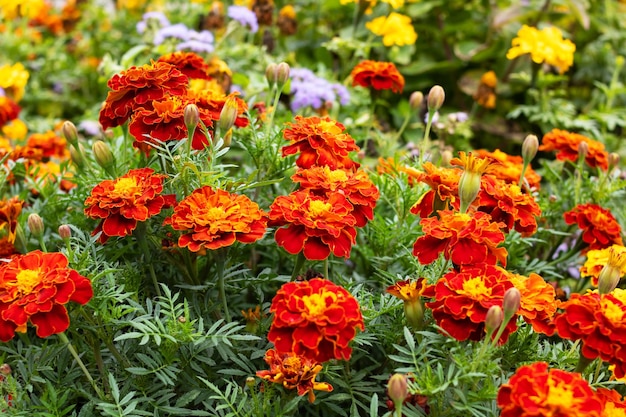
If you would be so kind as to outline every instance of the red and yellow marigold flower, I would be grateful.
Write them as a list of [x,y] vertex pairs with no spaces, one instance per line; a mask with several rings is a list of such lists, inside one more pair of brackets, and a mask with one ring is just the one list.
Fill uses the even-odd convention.
[[288,226],[277,229],[275,236],[276,242],[288,252],[294,255],[302,252],[308,260],[325,260],[332,252],[335,256],[349,258],[352,246],[356,243],[356,218],[353,213],[354,207],[348,200],[345,195],[339,192],[330,193],[324,196],[316,195],[309,189],[301,189],[287,196],[280,196],[276,198],[270,207],[269,220],[269,226]]
[[405,84],[404,78],[392,62],[385,62],[368,60],[364,60],[355,66],[351,73],[353,81],[353,86],[360,86],[377,90],[391,90],[396,93],[401,93]]
[[424,172],[418,176],[418,181],[423,182],[430,186],[431,190],[427,191],[411,208],[411,213],[418,215],[423,218],[428,217],[439,210],[448,209],[452,207],[458,210],[459,206],[458,187],[459,181],[463,170],[456,168],[437,167],[430,162],[425,162],[423,165]]
[[18,104],[14,102],[11,98],[0,94],[0,127],[15,119],[19,116],[21,109]]
[[421,299],[427,288],[427,283],[424,278],[420,278],[414,281],[408,280],[400,281],[391,286],[387,287],[386,292],[402,300],[403,302],[404,312],[408,323],[415,329],[420,329],[423,324],[423,307]]
[[414,186],[419,180],[422,174],[422,172],[410,166],[405,165],[400,163],[392,157],[384,158],[379,156],[378,163],[376,167],[376,172],[379,174],[388,174],[396,177],[400,173],[406,174],[409,186]]
[[449,210],[441,210],[438,217],[422,218],[421,222],[423,234],[416,241],[413,248],[413,255],[417,257],[420,263],[425,265],[434,262],[443,251],[445,259],[451,260],[455,265],[469,265],[483,263],[495,264],[499,261],[502,265],[506,265],[507,249],[497,246],[504,241],[505,237],[501,230],[502,224],[493,222],[488,214],[480,212],[470,214],[454,212]]
[[579,147],[580,143],[585,142],[588,146],[588,150],[584,160],[591,168],[599,167],[606,171],[608,168],[608,153],[602,143],[589,138],[583,135],[566,131],[564,130],[554,129],[543,136],[542,143],[538,150],[541,151],[557,151],[556,158],[559,160],[567,160],[575,162],[579,159]]
[[58,135],[53,131],[48,131],[44,133],[35,133],[29,136],[26,142],[26,148],[34,150],[39,150],[42,152],[36,152],[38,157],[34,159],[41,160],[45,160],[51,158],[58,158],[62,160],[67,160],[70,156],[66,139]]
[[68,259],[61,253],[43,253],[37,250],[24,255],[14,257],[10,262],[0,268],[0,340],[5,342],[13,338],[16,332],[25,332],[28,321],[36,327],[36,335],[42,338],[65,331],[69,326],[69,319],[65,304],[72,301],[82,304],[87,303],[93,295],[91,282],[76,271],[68,268]]
[[586,253],[587,259],[580,269],[581,277],[590,277],[593,285],[598,287],[598,279],[601,272],[605,267],[605,266],[610,264],[609,260],[612,259],[612,266],[620,275],[620,277],[626,275],[626,247],[615,244],[607,248],[590,250]]
[[556,315],[554,321],[558,334],[562,338],[572,340],[581,340],[582,344],[581,354],[586,358],[592,360],[598,357],[615,366],[615,376],[620,379],[626,375],[626,354],[623,347],[626,343],[626,290],[616,288],[610,293],[601,295],[596,291],[589,291],[584,294],[572,294],[569,300],[561,304],[562,312]]
[[209,89],[205,89],[200,91],[190,91],[189,95],[195,102],[198,108],[210,115],[210,117],[215,123],[219,120],[221,112],[228,100],[237,106],[237,115],[234,122],[234,126],[239,127],[245,127],[249,124],[249,120],[246,115],[248,108],[247,104],[245,101],[238,97],[238,93],[232,93],[228,95]]
[[578,417],[582,416],[593,417],[602,417],[603,403],[585,379],[579,373],[562,371],[558,369],[548,369],[548,363],[538,362],[528,365],[521,366],[511,378],[508,383],[502,384],[497,393],[497,404],[501,411],[500,417]]
[[319,363],[332,359],[349,360],[352,350],[349,344],[356,334],[356,329],[364,330],[364,323],[358,302],[347,290],[325,279],[315,278],[308,281],[288,282],[279,289],[272,301],[270,312],[275,314],[268,335],[269,341],[273,343],[278,354],[295,354]]
[[[471,340],[476,341],[483,339],[485,335],[485,322],[489,308],[493,306],[502,307],[505,292],[514,286],[509,278],[509,273],[501,267],[485,264],[479,264],[471,266],[462,266],[458,271],[452,271],[443,276],[437,283],[426,290],[425,296],[435,298],[433,302],[426,303],[426,307],[431,309],[438,326],[459,341]],[[506,342],[510,333],[514,332],[517,328],[515,315],[507,324],[498,342],[502,344]]]
[[203,79],[208,80],[212,78],[208,74],[210,69],[208,63],[200,56],[193,52],[181,51],[177,51],[161,56],[156,62],[165,62],[171,64],[190,79]]
[[84,213],[89,217],[97,219],[102,219],[92,234],[102,233],[99,239],[103,244],[111,236],[125,237],[135,230],[138,222],[144,222],[149,218],[160,213],[163,208],[173,205],[175,201],[175,195],[161,195],[163,188],[163,182],[166,177],[165,175],[157,174],[150,168],[131,169],[127,174],[116,179],[103,181],[94,187],[90,195],[85,201]]
[[569,211],[564,213],[565,222],[569,225],[573,224],[577,224],[582,231],[582,240],[589,245],[587,250],[600,249],[606,248],[614,244],[623,245],[621,234],[621,227],[610,211],[595,204],[579,204]]
[[14,245],[16,237],[18,225],[18,218],[22,210],[23,202],[16,197],[11,197],[13,198],[0,200],[0,258],[6,258],[16,253],[15,247]]
[[350,152],[360,150],[353,138],[348,134],[344,132],[346,126],[327,117],[321,118],[317,116],[308,117],[296,116],[294,123],[288,123],[283,135],[290,143],[282,148],[282,157],[301,153],[296,160],[296,165],[301,168],[309,168],[313,166],[327,166],[332,169],[349,169],[356,168],[360,165],[352,161],[348,156]]
[[221,189],[214,189],[208,185],[195,190],[174,207],[174,213],[163,222],[170,225],[176,230],[184,232],[178,240],[178,246],[186,247],[194,253],[206,249],[213,250],[229,246],[237,241],[243,243],[252,243],[262,238],[266,231],[267,223],[267,214],[261,210],[257,204],[244,195],[233,194]]
[[168,95],[177,96],[186,94],[189,78],[171,64],[164,62],[154,62],[140,67],[134,66],[113,76],[108,82],[110,90],[98,117],[103,129],[124,124],[134,112],[141,108],[151,108],[152,100],[160,100]]
[[261,378],[267,381],[280,384],[285,388],[289,390],[296,389],[299,396],[308,395],[309,402],[313,403],[315,399],[315,395],[314,390],[320,391],[331,392],[334,388],[329,384],[315,381],[316,377],[322,369],[322,365],[313,360],[301,356],[293,353],[285,353],[281,354],[270,348],[266,353],[264,359],[271,369],[267,370],[257,371],[256,375]]
[[602,417],[626,417],[626,402],[622,395],[618,392],[613,389],[598,387],[596,391],[597,397],[603,402],[604,406]]
[[380,194],[378,189],[371,181],[366,171],[360,170],[331,169],[327,166],[315,166],[307,169],[299,169],[291,178],[295,183],[299,183],[301,188],[309,189],[314,193],[320,195],[325,195],[331,193],[340,192],[344,194],[349,202],[354,206],[353,214],[356,219],[356,227],[363,227],[368,221],[373,219],[373,211]]
[[[477,155],[483,158],[487,158],[491,160],[489,174],[494,176],[508,183],[518,184],[520,176],[522,172],[523,160],[521,156],[507,154],[497,149],[492,152],[483,149],[475,151]],[[541,176],[537,174],[529,164],[525,172],[524,177],[530,189],[540,189]]]
[[556,330],[552,321],[557,309],[556,293],[554,287],[548,283],[540,276],[534,273],[530,273],[528,277],[517,274],[509,274],[509,278],[515,287],[520,291],[521,297],[521,302],[518,314],[522,316],[527,323],[531,324],[535,332],[542,333],[551,337]]

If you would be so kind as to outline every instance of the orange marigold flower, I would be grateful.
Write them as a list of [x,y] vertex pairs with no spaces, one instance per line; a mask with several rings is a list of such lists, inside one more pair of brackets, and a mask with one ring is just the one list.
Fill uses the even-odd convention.
[[596,390],[596,394],[599,399],[603,402],[604,406],[602,417],[626,417],[626,402],[622,395],[618,392],[613,389],[598,387]]
[[404,313],[408,323],[415,329],[420,329],[423,324],[423,307],[421,299],[427,288],[427,283],[424,278],[420,278],[414,281],[407,280],[396,282],[394,285],[387,287],[386,292],[403,300]]
[[92,235],[102,232],[99,241],[103,243],[107,241],[109,237],[114,236],[124,237],[130,234],[135,230],[137,223],[145,221],[149,218],[160,213],[163,208],[175,204],[175,195],[161,195],[165,175],[157,174],[150,168],[131,169],[127,174],[114,180],[105,180],[95,186],[90,195],[85,201],[84,213],[90,218],[103,219],[97,226]]
[[458,185],[462,174],[462,170],[455,168],[438,167],[429,162],[423,164],[424,173],[418,176],[418,181],[423,182],[429,185],[431,189],[424,194],[420,198],[411,208],[411,213],[418,215],[423,218],[429,217],[433,213],[439,210],[448,209],[450,205],[458,210],[459,206]]
[[330,384],[314,381],[323,367],[315,361],[292,353],[285,353],[281,354],[270,348],[266,353],[264,359],[270,367],[270,370],[257,371],[256,375],[261,378],[270,382],[280,384],[287,389],[296,389],[299,396],[307,394],[309,402],[313,403],[315,399],[314,390],[321,391],[330,392],[334,389]]
[[[626,274],[626,247],[615,244],[607,248],[590,250],[586,253],[587,259],[580,269],[581,277],[590,277],[593,285],[597,287],[599,275],[606,265],[609,265],[610,258],[613,262],[612,267],[619,271],[620,277]],[[611,257],[611,251],[613,254]]]
[[556,312],[557,306],[556,293],[554,287],[545,281],[542,277],[532,272],[528,277],[517,274],[510,274],[509,278],[515,287],[520,291],[521,297],[521,305],[518,314],[522,316],[527,323],[531,324],[535,332],[542,333],[551,336],[555,333],[555,328],[552,320]]
[[579,373],[562,371],[558,369],[548,369],[548,363],[538,362],[528,365],[521,366],[507,383],[500,386],[497,396],[497,404],[501,411],[500,417],[547,417],[551,416],[568,417],[602,417],[603,402],[595,393],[589,384]]
[[294,255],[302,252],[308,260],[322,260],[327,258],[331,252],[336,256],[349,258],[352,246],[356,243],[356,218],[353,213],[354,207],[342,193],[336,192],[323,196],[315,195],[311,190],[303,189],[286,196],[280,196],[276,198],[270,207],[269,220],[269,226],[288,226],[275,231],[275,241],[288,252]]
[[[433,316],[439,326],[454,338],[460,341],[470,340],[477,341],[482,339],[485,335],[485,322],[489,308],[494,305],[502,307],[505,291],[514,286],[509,278],[509,273],[501,267],[485,264],[479,264],[471,266],[462,266],[458,271],[452,271],[443,276],[437,283],[426,290],[425,296],[436,299],[425,306],[432,309]],[[498,342],[503,345],[508,340],[508,336],[517,329],[515,315],[508,323]]]
[[588,151],[585,157],[586,162],[591,168],[598,167],[604,170],[608,170],[608,153],[605,149],[604,144],[579,134],[557,129],[554,129],[543,136],[542,143],[538,150],[541,151],[557,151],[556,158],[559,160],[567,160],[575,162],[579,159],[578,149],[581,142],[587,143],[588,147]]
[[18,223],[18,218],[21,212],[24,201],[20,201],[16,196],[9,199],[0,200],[0,258],[6,258],[16,253],[14,243],[16,238]]
[[37,335],[42,338],[65,331],[69,326],[69,319],[67,311],[64,305],[71,301],[81,304],[87,303],[93,295],[91,282],[76,271],[68,268],[68,259],[61,253],[44,253],[38,250],[24,255],[17,256],[0,269],[0,340],[5,342],[13,338],[16,331],[25,333],[28,320],[35,326]]
[[34,150],[41,150],[41,152],[36,152],[37,156],[36,160],[47,159],[54,157],[60,158],[61,160],[65,160],[69,159],[69,152],[66,139],[51,131],[43,133],[35,133],[29,136],[26,143],[26,148]]
[[413,248],[413,255],[417,257],[421,264],[429,264],[436,260],[442,251],[445,258],[452,261],[455,265],[469,265],[483,263],[495,264],[499,262],[506,266],[507,248],[497,247],[506,238],[501,230],[502,224],[493,222],[490,216],[486,213],[478,212],[471,214],[454,212],[449,210],[441,210],[438,217],[422,218],[421,223],[424,235],[419,237],[416,241]]
[[288,123],[282,135],[291,143],[282,148],[282,157],[301,152],[296,161],[296,165],[301,168],[309,168],[313,166],[327,166],[333,169],[349,169],[356,168],[360,165],[352,161],[347,155],[352,151],[358,151],[359,149],[354,140],[350,135],[344,132],[346,126],[327,117],[321,118],[317,116],[306,117],[296,116],[294,123]]
[[252,243],[262,238],[266,231],[267,223],[267,214],[261,210],[257,204],[244,195],[232,194],[224,190],[204,186],[194,191],[174,207],[174,213],[164,221],[175,229],[187,232],[181,235],[177,242],[180,247],[187,247],[190,251],[195,252],[205,249],[213,250],[232,245],[236,241],[243,243]]
[[307,169],[300,169],[291,177],[293,181],[300,184],[301,188],[305,188],[311,190],[314,194],[323,195],[331,193],[340,192],[344,194],[349,202],[354,206],[353,214],[356,219],[356,227],[363,227],[368,221],[373,219],[373,212],[380,194],[378,189],[371,181],[367,173],[361,170],[356,171],[340,169],[333,170],[326,166],[314,166]]
[[486,108],[491,109],[495,108],[496,102],[496,93],[497,79],[496,75],[494,71],[488,71],[481,76],[480,81],[478,85],[477,90],[473,97],[479,105]]
[[226,95],[210,89],[207,89],[199,91],[190,91],[189,96],[195,100],[195,103],[201,111],[206,111],[214,122],[218,121],[223,108],[228,99],[235,102],[237,106],[237,115],[234,124],[237,127],[245,127],[249,124],[249,120],[246,115],[248,108],[247,103],[236,95],[239,93],[233,93]]
[[355,66],[351,73],[353,81],[353,86],[357,86],[370,87],[376,90],[385,90],[390,89],[396,93],[401,93],[405,84],[404,78],[392,62],[384,62],[368,60],[364,60]]
[[579,204],[571,210],[564,213],[565,222],[569,225],[577,223],[579,227],[583,232],[582,237],[583,241],[589,245],[587,250],[600,249],[606,248],[614,244],[623,245],[621,234],[621,227],[609,210],[594,204]]
[[0,94],[0,127],[4,126],[7,123],[15,119],[19,116],[21,109],[18,104],[14,102],[11,98]]
[[384,158],[379,156],[378,160],[378,164],[375,171],[379,174],[389,174],[396,177],[399,173],[403,173],[407,175],[408,183],[411,186],[415,185],[419,180],[422,174],[420,171],[412,167],[401,164],[392,157]]
[[582,344],[581,354],[588,359],[600,358],[615,366],[615,376],[620,379],[626,375],[626,358],[623,347],[626,342],[626,290],[616,288],[610,293],[601,295],[596,291],[589,291],[584,294],[572,294],[569,300],[561,304],[562,313],[557,314],[554,321],[558,334],[561,338],[572,340],[581,340]]
[[[483,149],[475,151],[478,156],[492,160],[488,173],[494,176],[509,183],[518,184],[523,165],[523,158],[520,156],[506,154],[498,149],[492,152]],[[524,175],[530,189],[539,189],[541,178],[529,164]]]
[[484,175],[481,180],[481,190],[478,195],[477,210],[490,214],[494,222],[499,222],[504,224],[504,230],[507,234],[512,228],[518,231],[522,236],[527,237],[533,235],[537,229],[537,224],[536,217],[541,216],[541,210],[534,197],[530,194],[522,193],[518,185],[504,182],[491,175]]
[[358,302],[347,290],[325,279],[315,278],[308,281],[288,282],[279,289],[272,301],[270,312],[275,314],[267,339],[274,344],[277,352],[283,354],[292,353],[320,363],[333,359],[350,359],[352,350],[349,344],[356,334],[356,327],[364,332],[364,323]]
[[156,62],[165,62],[171,64],[190,79],[203,79],[208,80],[212,78],[208,74],[210,69],[208,63],[200,56],[193,52],[177,51],[161,56]]
[[151,108],[151,101],[161,99],[168,95],[176,96],[186,94],[189,78],[172,65],[165,62],[155,62],[140,67],[134,66],[113,76],[108,82],[109,92],[99,116],[99,121],[104,129],[121,125],[127,121],[134,111],[142,107]]

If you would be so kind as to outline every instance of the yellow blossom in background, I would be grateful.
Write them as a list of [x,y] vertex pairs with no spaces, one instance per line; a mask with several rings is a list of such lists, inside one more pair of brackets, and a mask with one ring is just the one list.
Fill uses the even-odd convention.
[[392,6],[392,8],[397,9],[403,6],[404,6],[405,1],[403,0],[380,0],[384,3],[386,3]]
[[539,64],[544,63],[557,67],[561,74],[568,70],[573,63],[573,56],[576,49],[576,45],[568,39],[563,39],[561,31],[555,27],[549,27],[539,30],[536,28],[525,25],[517,32],[517,37],[512,40],[512,46],[507,53],[506,58],[513,59],[526,54],[530,54],[533,61]]
[[[626,275],[626,247],[616,244],[615,244],[610,247],[602,249],[589,250],[587,253],[587,259],[584,264],[580,267],[580,273],[582,277],[590,277],[592,280],[592,284],[596,286],[598,285],[598,278],[603,268],[608,264],[610,259],[616,264],[612,266],[620,271],[620,276]],[[612,250],[615,253],[613,258],[609,257]],[[616,259],[619,262],[615,262]]]
[[26,125],[23,121],[19,119],[15,119],[2,126],[1,131],[2,131],[2,135],[11,140],[21,140],[25,139],[28,131]]
[[476,92],[473,97],[479,105],[488,109],[495,108],[496,100],[496,96],[495,91],[497,84],[497,79],[496,75],[494,71],[488,71],[481,76],[479,84]]
[[295,8],[291,5],[287,5],[283,7],[282,7],[279,12],[279,16],[288,18],[293,19],[295,19],[296,15]]
[[373,8],[376,4],[377,0],[369,0],[371,1],[363,0],[340,0],[340,4],[344,5],[346,4],[355,3],[360,7],[366,8],[365,13],[366,14],[368,15],[372,13]]
[[414,29],[410,17],[398,13],[392,12],[389,16],[385,17],[386,16],[379,17],[365,24],[366,27],[375,34],[383,37],[383,44],[388,47],[395,45],[400,46],[407,45],[411,45],[415,43],[417,39],[417,34]]
[[41,15],[42,11],[47,10],[48,6],[44,0],[0,0],[0,11],[6,20],[21,17],[25,17],[32,19]]
[[10,96],[17,102],[23,97],[25,87],[29,77],[29,73],[21,63],[17,63],[12,66],[8,64],[0,67],[0,88],[4,89],[6,93]]

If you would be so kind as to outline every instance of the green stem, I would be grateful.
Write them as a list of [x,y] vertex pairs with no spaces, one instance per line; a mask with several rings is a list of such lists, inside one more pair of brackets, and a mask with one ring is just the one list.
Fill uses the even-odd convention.
[[100,390],[95,383],[93,378],[86,367],[75,349],[65,334],[62,332],[57,335],[63,344],[64,343],[74,358],[88,380],[92,386],[97,395],[100,399],[105,400]]
[[419,155],[419,159],[418,166],[421,167],[424,161],[424,155],[430,146],[430,142],[429,137],[433,119],[436,112],[432,111],[428,111],[428,117],[421,148]]
[[291,281],[294,281],[297,277],[304,264],[306,259],[302,251],[297,256],[296,261],[293,272],[292,271]]
[[329,258],[326,258],[324,261],[324,275],[325,279],[330,280],[329,269]]
[[42,251],[43,252],[47,252],[47,249],[44,241],[43,236],[39,236],[38,239],[40,247]]
[[154,285],[157,296],[161,297],[162,295],[158,281],[156,275],[152,262],[152,258],[151,254],[146,237],[146,226],[144,222],[139,222],[135,231],[135,236],[138,243],[144,255],[144,259],[147,264],[150,275]]
[[582,374],[583,372],[589,364],[593,362],[593,359],[589,359],[584,356],[583,357],[582,350],[579,355],[579,359],[575,372],[581,373]]
[[518,185],[521,190],[522,188],[522,187],[526,171],[529,164],[527,163],[529,162],[524,162],[520,176],[519,182]]
[[225,289],[224,268],[225,270],[226,252],[227,248],[224,248],[216,251],[216,266],[218,278],[218,287],[220,299],[225,319],[228,322],[232,321],[228,307],[226,293]]
[[279,100],[284,85],[280,86],[277,85],[275,91],[273,99],[268,122],[265,127],[265,134],[266,138],[268,138],[272,130],[274,122],[274,116],[275,116]]
[[500,338],[504,332],[509,322],[515,315],[515,313],[505,313],[501,324],[495,337],[490,342],[494,347],[496,346]]
[[410,112],[409,112],[406,117],[397,134],[396,133],[395,142],[396,142],[400,140],[402,135],[407,127],[412,117],[412,113]]

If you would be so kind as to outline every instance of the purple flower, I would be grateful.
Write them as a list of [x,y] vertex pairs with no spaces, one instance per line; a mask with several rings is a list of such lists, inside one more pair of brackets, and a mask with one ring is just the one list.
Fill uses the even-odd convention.
[[188,38],[183,42],[178,44],[176,48],[178,50],[182,50],[187,49],[196,52],[205,52],[209,53],[213,52],[214,48],[213,41],[214,41],[214,37],[212,33],[206,30],[199,32],[192,30],[188,30]]
[[136,29],[139,34],[143,34],[147,28],[149,20],[155,20],[159,22],[159,27],[165,27],[170,26],[170,23],[166,16],[160,12],[154,11],[145,13],[142,17],[142,21],[138,22],[136,26]]
[[348,103],[350,98],[348,91],[343,85],[336,83],[331,83],[327,80],[316,76],[311,70],[304,68],[292,68],[290,72],[291,84],[291,92],[293,95],[291,103],[291,107],[293,111],[309,106],[315,109],[321,108],[328,102],[333,102],[338,100],[340,104],[344,105]]
[[190,32],[193,32],[185,25],[181,23],[162,28],[156,32],[153,42],[155,45],[159,45],[163,43],[167,38],[176,38],[185,41],[189,39],[191,35]]
[[101,128],[99,122],[92,120],[85,120],[80,122],[78,126],[77,126],[79,130],[84,131],[87,135],[92,136],[96,136],[100,134],[101,132]]
[[257,18],[255,13],[246,7],[242,6],[229,6],[227,13],[228,17],[238,22],[243,26],[249,26],[251,33],[256,33],[258,30],[258,23]]

